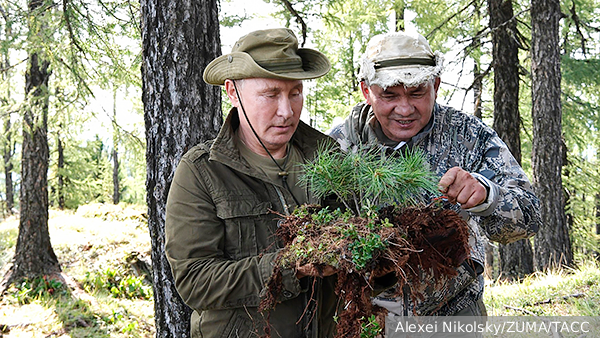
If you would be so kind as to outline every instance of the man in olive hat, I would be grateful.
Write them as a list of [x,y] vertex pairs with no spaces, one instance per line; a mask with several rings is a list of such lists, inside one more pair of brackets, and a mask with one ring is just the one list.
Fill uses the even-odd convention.
[[[317,78],[329,72],[330,64],[324,55],[316,50],[300,48],[292,31],[287,29],[271,29],[252,32],[237,41],[231,53],[216,58],[204,70],[204,80],[211,85],[223,85],[233,106],[215,139],[196,146],[184,155],[176,171],[167,199],[165,251],[171,266],[177,289],[185,303],[192,308],[191,337],[241,337],[260,336],[267,332],[273,337],[331,337],[335,330],[334,318],[337,301],[334,294],[335,270],[329,266],[319,270],[310,265],[283,270],[283,289],[274,310],[263,313],[258,311],[261,296],[272,273],[279,247],[275,237],[278,218],[272,211],[287,215],[298,205],[306,203],[320,203],[298,183],[299,163],[312,159],[319,143],[332,139],[300,121],[303,104],[303,80]],[[326,276],[312,280],[310,276]]]
[[391,154],[409,149],[419,149],[426,153],[431,168],[440,176],[439,191],[468,222],[470,230],[471,257],[459,268],[455,277],[433,278],[431,271],[422,271],[422,283],[414,286],[427,295],[422,299],[412,299],[408,291],[396,298],[393,292],[381,294],[373,302],[389,310],[390,316],[423,316],[440,315],[478,316],[485,313],[482,297],[484,286],[483,276],[485,234],[490,240],[506,243],[533,236],[541,223],[539,203],[525,174],[505,144],[494,131],[476,117],[436,103],[437,93],[443,68],[443,56],[438,52],[434,53],[424,37],[416,33],[395,32],[376,36],[369,41],[361,63],[359,78],[363,95],[367,101],[355,106],[345,121],[331,130],[330,135],[337,139],[343,149],[351,149],[364,144],[379,147]]

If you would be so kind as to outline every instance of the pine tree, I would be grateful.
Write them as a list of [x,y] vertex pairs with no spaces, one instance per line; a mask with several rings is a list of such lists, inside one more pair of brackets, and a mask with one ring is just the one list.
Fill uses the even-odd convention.
[[559,29],[559,24],[562,14],[560,8],[560,0],[532,0],[531,7],[532,33],[531,69],[532,77],[532,91],[533,141],[532,158],[534,178],[534,189],[541,202],[542,226],[535,238],[535,262],[538,269],[544,270],[554,266],[571,265],[573,261],[572,249],[565,215],[562,179],[563,155],[565,150],[562,133],[561,83]]

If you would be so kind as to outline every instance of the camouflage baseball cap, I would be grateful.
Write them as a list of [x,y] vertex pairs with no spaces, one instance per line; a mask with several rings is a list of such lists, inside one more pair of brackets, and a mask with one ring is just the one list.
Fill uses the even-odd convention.
[[370,40],[362,58],[359,76],[359,81],[366,81],[368,85],[377,85],[383,88],[392,87],[401,84],[407,87],[414,87],[440,75],[443,69],[443,57],[441,53],[432,51],[426,39],[418,33],[394,32],[374,36]]
[[306,48],[298,48],[298,42],[296,36],[291,30],[284,28],[271,29],[254,31],[242,37],[235,43],[231,53],[218,57],[208,64],[203,74],[203,78],[206,83],[217,85],[223,85],[226,79],[265,78],[270,78],[288,80],[300,80],[317,78],[326,74],[331,69],[331,64],[325,55],[318,51]]

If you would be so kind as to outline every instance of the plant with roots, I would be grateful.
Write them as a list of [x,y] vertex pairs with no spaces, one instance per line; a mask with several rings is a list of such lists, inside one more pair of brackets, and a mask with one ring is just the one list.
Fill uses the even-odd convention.
[[[376,314],[383,314],[383,310],[372,305],[370,295],[379,277],[392,275],[398,279],[397,291],[419,282],[419,271],[429,271],[436,277],[455,274],[456,269],[469,254],[467,225],[461,217],[453,211],[441,208],[435,203],[428,204],[427,198],[437,194],[438,177],[429,169],[424,153],[413,149],[389,157],[378,148],[370,150],[364,149],[346,153],[340,152],[331,147],[319,147],[315,160],[303,165],[304,175],[300,178],[320,199],[335,194],[343,207],[332,210],[319,205],[304,205],[297,208],[292,215],[283,216],[276,233],[285,246],[279,253],[276,265],[260,305],[261,310],[268,310],[274,307],[282,288],[281,281],[283,269],[309,264],[320,266],[329,265],[338,269],[336,293],[343,303],[337,322],[337,337],[373,337],[380,333],[383,325]],[[418,290],[412,288],[413,300],[421,297]]]
[[323,146],[319,150],[314,161],[305,163],[303,167],[304,174],[301,178],[301,182],[308,185],[318,198],[322,198],[331,194],[335,194],[348,210],[352,210],[356,216],[372,211],[384,205],[415,206],[425,202],[425,195],[436,195],[438,178],[429,168],[425,155],[420,150],[409,150],[398,156],[387,156],[378,148],[366,149],[362,148],[346,153],[335,151],[330,147]]

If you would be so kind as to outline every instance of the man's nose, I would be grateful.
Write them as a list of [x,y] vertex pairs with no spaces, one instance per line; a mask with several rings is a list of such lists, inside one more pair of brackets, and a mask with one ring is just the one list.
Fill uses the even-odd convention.
[[282,97],[279,101],[278,111],[278,115],[279,115],[285,118],[289,118],[293,116],[294,112],[293,113],[291,102],[289,98],[284,96],[282,96]]
[[405,97],[399,97],[397,100],[395,107],[395,112],[400,115],[405,116],[412,114],[413,108],[413,106],[409,100]]

